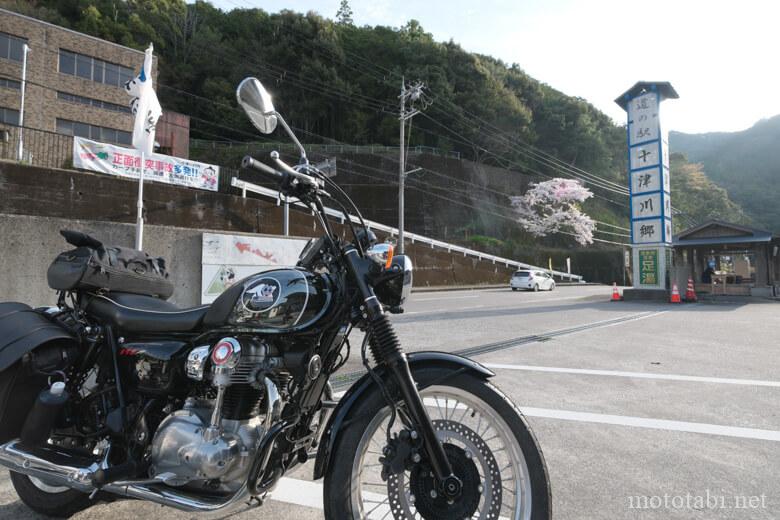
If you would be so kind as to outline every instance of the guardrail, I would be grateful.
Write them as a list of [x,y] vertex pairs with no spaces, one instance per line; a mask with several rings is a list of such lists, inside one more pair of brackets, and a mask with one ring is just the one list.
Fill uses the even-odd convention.
[[[290,143],[254,142],[242,143],[213,141],[197,139],[190,139],[190,149],[231,149],[261,151],[297,152],[295,145]],[[374,145],[326,144],[306,144],[305,149],[310,152],[329,153],[367,153],[371,154],[384,153],[390,153],[397,154],[400,148],[396,146]],[[419,145],[407,147],[407,154],[419,154],[424,153],[461,160],[461,153],[456,151],[450,151],[428,146]]]
[[[413,243],[418,242],[452,252],[462,253],[464,257],[471,256],[485,261],[489,261],[518,269],[541,270],[549,273],[554,276],[572,281],[583,282],[583,276],[549,269],[500,257],[413,233],[405,231],[404,236]],[[232,186],[241,190],[243,198],[249,192],[269,197],[276,200],[277,204],[281,204],[281,195],[278,191],[241,180],[234,176],[231,181]],[[370,229],[379,230],[393,236],[398,236],[398,229],[373,221],[364,219]],[[339,210],[326,207],[325,210],[328,215],[337,219],[344,225],[346,216]],[[289,204],[309,210],[307,206],[296,199],[290,199]],[[348,216],[353,223],[359,223],[359,219],[353,215]]]

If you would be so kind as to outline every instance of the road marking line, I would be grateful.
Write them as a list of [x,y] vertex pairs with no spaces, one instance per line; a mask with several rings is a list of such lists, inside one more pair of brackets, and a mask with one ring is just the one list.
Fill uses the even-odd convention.
[[[493,306],[489,307],[489,310],[503,309],[512,309],[538,305],[542,303],[554,302],[572,300],[584,300],[590,296],[577,296],[557,298],[540,298],[536,301],[524,300],[518,304],[511,304],[500,306]],[[482,308],[487,307],[484,305],[477,305],[479,306],[460,307],[456,308],[419,311],[404,312],[401,316],[420,314],[428,314],[441,313],[456,312],[478,308]],[[410,303],[414,303],[422,300],[417,300]]]
[[643,372],[566,368],[526,365],[518,365],[495,363],[483,363],[487,368],[528,371],[590,375],[648,379],[652,379],[695,382],[772,387],[780,387],[780,381],[711,377]]
[[635,427],[642,428],[693,433],[780,442],[780,431],[691,422],[605,414],[527,407],[520,406],[521,411],[526,416],[574,421]]
[[621,321],[610,322],[614,320],[604,320],[602,321],[609,322],[602,325],[596,325],[601,322],[595,322],[593,327],[586,328],[569,333],[566,335],[572,335],[591,331],[596,329],[609,328],[607,327],[617,326],[661,315],[670,311],[664,310],[662,311],[652,312],[638,315],[634,317],[625,319]]
[[410,303],[423,302],[431,301],[446,300],[468,299],[479,298],[481,295],[467,295],[465,296],[441,297],[414,299],[410,300]]
[[283,477],[270,494],[270,498],[273,500],[323,510],[323,485],[317,482],[297,479],[287,477]]

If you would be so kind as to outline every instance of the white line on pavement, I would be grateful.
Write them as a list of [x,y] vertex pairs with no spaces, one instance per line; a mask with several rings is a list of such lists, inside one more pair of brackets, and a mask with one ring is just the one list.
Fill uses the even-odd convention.
[[[531,306],[537,306],[541,303],[548,303],[571,300],[582,300],[588,297],[586,296],[571,296],[573,297],[549,298],[540,298],[537,300],[524,300],[518,304],[510,304],[499,306],[491,306],[489,310],[500,309],[510,309],[521,308]],[[469,310],[479,308],[485,308],[485,305],[478,305],[474,306],[438,309],[419,311],[404,312],[403,316],[421,314],[429,314],[453,312],[457,312],[465,310]]]
[[481,295],[467,295],[465,296],[455,296],[445,297],[423,298],[416,298],[409,301],[416,303],[417,302],[422,302],[444,300],[470,299],[479,298]]
[[768,430],[701,423],[605,414],[527,407],[520,406],[521,410],[525,416],[584,422],[615,425],[664,430],[753,439],[775,441],[780,441],[780,431]]
[[323,485],[317,482],[297,479],[286,477],[282,477],[270,495],[272,500],[283,502],[319,509],[323,509]]
[[495,363],[483,363],[485,367],[492,368],[512,370],[558,373],[621,377],[630,378],[651,379],[727,384],[754,386],[780,387],[780,381],[710,377],[644,372],[617,371],[607,370],[582,369],[524,365],[518,365]]
[[567,336],[591,331],[597,329],[601,329],[616,326],[620,326],[629,323],[653,317],[667,313],[670,311],[664,310],[665,311],[660,311],[643,314],[641,313],[633,317],[621,320],[622,321],[613,321],[618,318],[612,319],[602,320],[605,324],[596,326],[594,326],[603,322],[593,322],[594,327],[589,327],[579,330],[567,333]]

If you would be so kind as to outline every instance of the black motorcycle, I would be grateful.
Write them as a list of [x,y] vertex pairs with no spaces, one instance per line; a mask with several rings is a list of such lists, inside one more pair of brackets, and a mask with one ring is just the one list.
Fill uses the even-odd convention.
[[[538,519],[550,517],[551,503],[547,471],[539,447],[519,410],[488,380],[495,374],[476,362],[444,352],[403,353],[388,314],[401,312],[413,280],[410,258],[394,254],[391,244],[378,244],[354,204],[333,181],[306,161],[305,151],[272,104],[270,96],[258,80],[249,77],[238,86],[237,99],[259,131],[268,135],[280,123],[302,152],[300,164],[291,168],[272,152],[272,167],[246,156],[242,166],[263,172],[278,182],[281,192],[313,209],[324,235],[306,245],[296,267],[261,272],[233,284],[210,305],[183,310],[166,301],[170,293],[163,262],[138,251],[105,246],[90,236],[72,232],[63,233],[76,248],[59,256],[49,271],[49,283],[59,294],[58,306],[36,310],[19,303],[0,303],[0,464],[8,468],[17,494],[31,509],[50,516],[68,516],[96,501],[128,497],[194,512],[224,512],[261,505],[284,474],[314,457],[314,479],[324,478],[324,512],[327,519]],[[328,381],[345,363],[350,353],[349,334],[355,327],[364,333],[360,352],[366,373],[336,401]],[[352,239],[344,240],[331,229],[323,199],[342,210]]]

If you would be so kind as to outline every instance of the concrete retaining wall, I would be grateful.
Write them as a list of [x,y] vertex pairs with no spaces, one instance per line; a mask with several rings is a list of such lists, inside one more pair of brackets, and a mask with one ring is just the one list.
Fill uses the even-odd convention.
[[[130,224],[0,214],[0,243],[3,249],[0,260],[0,301],[20,301],[35,306],[56,304],[56,294],[47,285],[46,274],[49,264],[61,252],[72,248],[59,233],[59,229],[74,229],[85,232],[109,244],[132,247],[134,240],[134,225]],[[201,230],[159,226],[146,226],[144,236],[144,249],[153,255],[165,257],[175,284],[175,291],[171,301],[188,306],[200,303],[201,267]]]
[[[136,182],[108,176],[65,170],[36,168],[0,161],[0,278],[0,301],[16,300],[38,305],[52,304],[55,296],[46,284],[46,269],[55,256],[70,247],[58,233],[62,227],[86,232],[109,244],[132,246],[134,233]],[[269,201],[158,184],[148,184],[145,188],[146,219],[144,247],[151,254],[165,257],[176,282],[176,291],[172,300],[181,305],[199,304],[201,270],[201,236],[204,231],[220,233],[280,234],[282,226],[282,210]],[[513,270],[504,265],[448,252],[418,243],[406,243],[406,251],[415,264],[415,286],[467,285],[507,283]],[[322,232],[310,213],[291,210],[291,234],[303,237],[319,236]],[[344,236],[349,236],[344,226],[334,223],[334,228]]]

